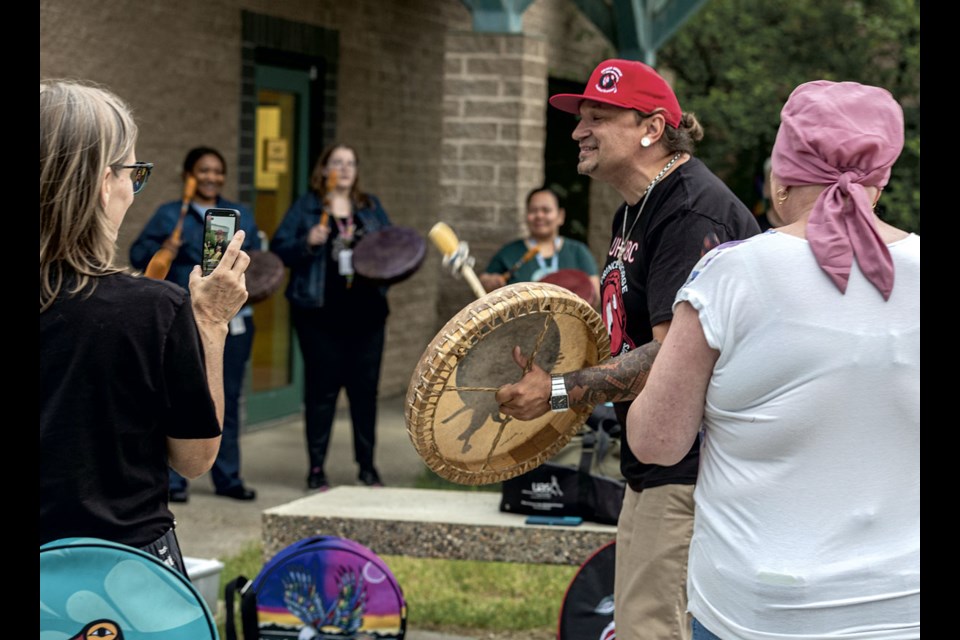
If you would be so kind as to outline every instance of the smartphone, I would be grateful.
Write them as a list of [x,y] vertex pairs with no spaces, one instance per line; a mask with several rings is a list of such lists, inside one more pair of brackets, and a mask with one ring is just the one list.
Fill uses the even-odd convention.
[[240,211],[233,209],[210,208],[204,215],[204,225],[202,255],[202,272],[204,276],[209,275],[217,266],[239,227]]
[[525,524],[544,525],[567,526],[579,526],[583,521],[582,517],[575,516],[553,516],[531,515],[526,518]]

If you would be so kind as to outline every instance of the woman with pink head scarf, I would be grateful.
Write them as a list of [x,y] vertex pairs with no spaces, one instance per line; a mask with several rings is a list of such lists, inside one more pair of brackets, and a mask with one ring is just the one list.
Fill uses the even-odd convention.
[[903,112],[888,91],[855,83],[819,81],[798,86],[784,106],[774,149],[771,180],[774,205],[786,225],[748,240],[719,246],[699,262],[676,298],[674,320],[643,392],[631,407],[628,420],[629,442],[640,461],[670,465],[686,452],[702,428],[703,434],[694,531],[688,566],[689,609],[694,617],[694,638],[871,638],[912,638],[920,636],[919,453],[920,431],[920,238],[882,222],[872,213],[903,145]]

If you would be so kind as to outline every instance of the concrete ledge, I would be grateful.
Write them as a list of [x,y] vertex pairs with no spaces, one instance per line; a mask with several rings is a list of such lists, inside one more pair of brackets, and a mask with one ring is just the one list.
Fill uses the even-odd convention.
[[429,490],[401,488],[375,488],[342,486],[263,511],[262,536],[265,556],[269,558],[293,542],[314,535],[332,535],[352,539],[380,554],[430,558],[548,564],[579,565],[600,547],[616,537],[616,526],[585,523],[576,527],[534,526],[524,524],[525,516],[498,512],[500,495],[496,493]]

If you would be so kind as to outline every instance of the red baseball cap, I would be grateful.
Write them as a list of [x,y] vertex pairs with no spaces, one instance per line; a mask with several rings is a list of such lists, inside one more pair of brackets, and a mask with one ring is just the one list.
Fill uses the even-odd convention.
[[666,122],[675,128],[680,125],[682,114],[681,108],[673,91],[665,80],[651,67],[641,62],[621,59],[611,59],[600,63],[591,74],[583,94],[560,94],[552,96],[549,100],[550,105],[568,113],[578,114],[582,101],[589,100],[628,109],[634,109],[644,113],[652,113],[659,110],[664,114]]

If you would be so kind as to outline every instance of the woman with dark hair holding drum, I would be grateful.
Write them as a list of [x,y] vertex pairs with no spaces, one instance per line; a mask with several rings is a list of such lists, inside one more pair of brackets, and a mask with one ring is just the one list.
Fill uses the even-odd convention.
[[[224,199],[221,194],[225,183],[227,164],[222,154],[214,148],[201,146],[190,150],[183,161],[184,201],[188,206],[178,200],[165,203],[158,208],[130,249],[130,262],[136,269],[146,269],[156,253],[164,247],[174,257],[165,279],[186,288],[193,265],[201,264],[203,249],[204,212],[213,207],[240,210],[239,227],[245,231],[244,250],[249,252],[258,248],[258,230],[252,213],[242,205]],[[254,332],[253,309],[247,304],[231,322],[224,352],[224,388],[226,401],[223,436],[219,452],[211,473],[216,495],[242,500],[255,500],[256,492],[244,485],[240,475],[241,461],[239,440],[240,428],[240,402],[247,363],[251,354]],[[170,478],[170,501],[186,502],[189,496],[187,480],[171,469]],[[180,234],[173,233],[180,224]]]
[[245,234],[237,233],[216,270],[202,278],[198,260],[188,274],[190,294],[172,283],[132,276],[114,264],[118,230],[136,194],[142,189],[154,165],[136,160],[137,127],[128,108],[114,93],[72,82],[40,82],[40,544],[67,537],[97,537],[140,548],[185,573],[167,503],[167,465],[190,478],[208,471],[219,449],[223,407],[222,361],[228,323],[247,298],[244,273],[250,258],[240,249]]
[[[561,277],[571,271],[581,275],[585,285],[580,287],[587,296],[577,291],[593,305],[599,300],[599,281],[597,265],[587,246],[580,242],[561,236],[559,232],[565,220],[565,210],[561,205],[559,195],[548,186],[534,188],[527,196],[525,219],[528,231],[528,237],[510,242],[502,247],[489,262],[485,272],[479,276],[481,284],[487,292],[515,282],[539,281],[561,272]],[[565,286],[566,282],[556,282]]]
[[378,199],[360,191],[358,184],[358,159],[354,149],[344,144],[334,144],[321,155],[311,176],[311,189],[290,207],[271,244],[271,248],[292,271],[286,292],[305,365],[305,424],[310,468],[307,483],[309,490],[329,489],[324,466],[340,388],[346,388],[353,427],[355,459],[359,467],[359,481],[366,486],[383,486],[374,464],[375,433],[378,386],[388,310],[385,286],[353,275],[352,252],[360,238],[392,225]]

